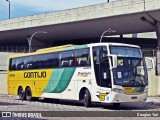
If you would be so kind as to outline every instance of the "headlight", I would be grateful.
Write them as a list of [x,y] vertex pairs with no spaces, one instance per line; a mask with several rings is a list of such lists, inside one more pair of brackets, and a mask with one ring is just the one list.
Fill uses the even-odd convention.
[[116,88],[113,88],[112,91],[120,93],[124,93],[124,90]]

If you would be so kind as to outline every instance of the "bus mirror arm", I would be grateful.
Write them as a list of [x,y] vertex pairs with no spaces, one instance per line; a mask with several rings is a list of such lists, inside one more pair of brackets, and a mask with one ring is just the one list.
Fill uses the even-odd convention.
[[106,62],[108,60],[108,56],[106,57],[104,57],[100,59],[100,64],[102,62]]
[[111,55],[112,59],[112,64],[113,62],[112,67],[113,68],[117,68],[117,55]]

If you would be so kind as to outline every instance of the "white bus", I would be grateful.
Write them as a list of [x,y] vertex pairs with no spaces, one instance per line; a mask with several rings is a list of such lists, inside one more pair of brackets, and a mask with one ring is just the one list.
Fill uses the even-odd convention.
[[134,45],[115,43],[92,43],[94,44],[80,45],[68,45],[38,50],[38,51],[31,53],[19,55],[15,55],[10,58],[8,76],[8,88],[9,94],[15,95],[19,95],[21,100],[30,100],[41,97],[46,98],[64,99],[77,100],[82,101],[86,107],[91,105],[92,102],[111,103],[115,106],[119,106],[122,102],[141,102],[147,100],[148,84],[148,79],[146,66],[142,54],[140,47]]

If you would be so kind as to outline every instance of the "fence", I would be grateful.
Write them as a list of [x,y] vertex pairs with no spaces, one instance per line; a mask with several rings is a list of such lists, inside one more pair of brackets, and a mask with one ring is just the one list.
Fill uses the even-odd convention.
[[155,49],[151,48],[147,48],[149,49],[142,49],[142,52],[145,57],[156,57],[157,51],[156,47]]
[[[27,53],[29,51],[29,47],[27,46],[0,46],[0,52],[6,52],[19,53]],[[38,47],[32,47],[32,51],[35,51],[39,49]]]

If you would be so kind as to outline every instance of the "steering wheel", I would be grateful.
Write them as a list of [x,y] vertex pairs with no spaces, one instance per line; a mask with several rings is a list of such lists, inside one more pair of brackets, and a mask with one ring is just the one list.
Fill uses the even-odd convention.
[[135,80],[133,79],[131,80],[126,84],[129,85],[135,85]]
[[141,79],[137,78],[139,79],[135,78],[137,79],[133,79],[128,82],[127,85],[143,85],[143,81],[142,83]]

